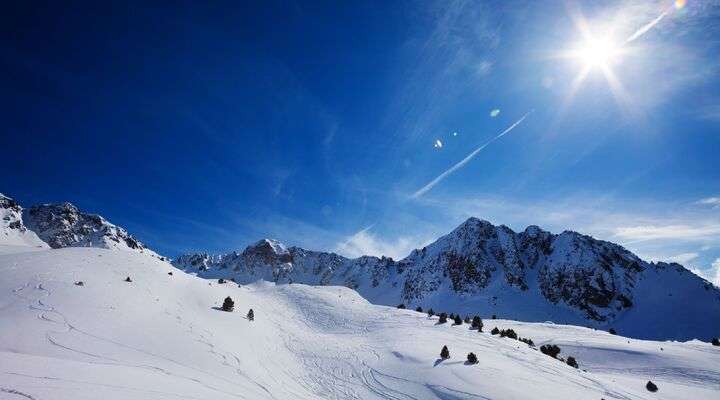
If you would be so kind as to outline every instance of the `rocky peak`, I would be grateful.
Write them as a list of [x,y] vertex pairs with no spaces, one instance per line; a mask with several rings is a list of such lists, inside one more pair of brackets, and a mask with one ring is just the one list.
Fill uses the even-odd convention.
[[263,239],[247,247],[242,253],[243,257],[261,260],[269,264],[292,262],[292,257],[285,245],[278,241],[273,239]]
[[21,217],[22,208],[18,204],[16,201],[11,198],[0,193],[0,218],[2,219],[3,229],[12,230],[16,230],[24,233],[26,230]]
[[96,247],[128,250],[155,254],[123,229],[109,222],[99,215],[81,212],[75,205],[67,202],[55,204],[46,204],[35,206],[23,211],[23,217],[29,229],[33,230],[39,237],[53,248],[74,247]]
[[0,227],[5,236],[21,234],[25,233],[27,229],[24,224],[22,218],[22,209],[17,202],[13,199],[0,193]]

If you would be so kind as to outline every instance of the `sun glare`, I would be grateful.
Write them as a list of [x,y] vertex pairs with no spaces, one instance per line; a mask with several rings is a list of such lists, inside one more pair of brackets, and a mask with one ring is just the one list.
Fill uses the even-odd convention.
[[602,68],[615,61],[619,55],[619,50],[609,39],[591,39],[580,45],[574,53],[575,58],[576,58],[587,67],[597,67]]

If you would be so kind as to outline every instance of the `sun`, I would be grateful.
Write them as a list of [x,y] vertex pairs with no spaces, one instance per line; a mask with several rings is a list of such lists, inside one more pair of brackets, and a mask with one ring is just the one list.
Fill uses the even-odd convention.
[[599,68],[604,69],[614,62],[618,61],[621,51],[610,39],[604,38],[591,38],[577,46],[576,50],[572,52],[572,57],[578,60],[587,68]]

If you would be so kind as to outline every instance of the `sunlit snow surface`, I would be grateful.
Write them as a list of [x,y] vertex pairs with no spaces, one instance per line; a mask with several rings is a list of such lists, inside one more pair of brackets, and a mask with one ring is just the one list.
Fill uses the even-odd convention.
[[[532,338],[536,344],[555,343],[562,348],[561,356],[574,355],[581,367],[578,371],[517,341],[471,330],[466,326],[437,325],[437,319],[412,311],[372,305],[347,288],[260,283],[239,287],[233,283],[220,284],[189,275],[147,255],[91,248],[71,248],[0,254],[0,399],[376,399],[720,399],[720,348],[696,341],[684,343],[635,340],[579,327],[484,319],[486,333],[495,326],[515,329],[520,336]],[[235,312],[227,313],[216,309],[229,294],[235,301]],[[437,357],[443,344],[449,347],[452,358],[440,363]],[[479,364],[465,365],[465,355],[471,351],[478,355]],[[644,388],[648,379],[658,384],[659,392],[651,393]],[[249,307],[255,310],[255,322],[244,318]]]

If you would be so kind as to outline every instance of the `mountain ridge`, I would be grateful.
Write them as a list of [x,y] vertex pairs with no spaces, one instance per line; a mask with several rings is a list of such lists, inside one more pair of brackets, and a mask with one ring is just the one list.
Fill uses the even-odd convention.
[[[720,329],[720,323],[706,323],[710,315],[720,322],[720,290],[677,263],[647,262],[620,245],[568,230],[555,235],[532,224],[519,233],[502,224],[498,226],[472,216],[447,235],[397,261],[387,257],[364,256],[351,259],[334,253],[308,250],[298,247],[287,247],[272,239],[263,239],[242,251],[212,256],[206,253],[183,255],[172,261],[176,267],[203,277],[231,279],[241,284],[264,280],[280,283],[302,283],[316,285],[342,285],[356,290],[371,302],[380,304],[428,307],[467,314],[499,315],[530,321],[551,321],[609,329],[621,329],[634,337],[687,339],[697,337],[707,339]],[[686,322],[683,328],[664,327],[656,309]],[[706,330],[700,333],[695,327],[704,325]],[[697,304],[686,302],[690,298],[697,298]],[[645,327],[655,327],[655,334]]]
[[[521,320],[539,322],[548,321],[622,331],[625,335],[653,339],[708,339],[720,332],[720,290],[677,263],[646,262],[620,245],[568,230],[556,235],[533,224],[518,233],[506,226],[471,217],[447,234],[421,249],[416,249],[399,261],[386,257],[365,256],[350,258],[331,252],[316,251],[294,246],[289,247],[274,239],[262,239],[241,250],[219,255],[196,253],[182,255],[171,261],[176,268],[210,279],[227,279],[242,284],[263,280],[283,284],[336,285],[351,288],[375,304],[430,308],[466,314],[494,315]],[[1,239],[11,245],[18,232],[39,237],[36,242],[53,248],[74,247],[93,247],[142,253],[165,260],[125,231],[98,215],[85,213],[70,203],[44,204],[24,210],[7,196],[1,198],[7,219]],[[673,318],[680,323],[668,324],[666,318]]]

